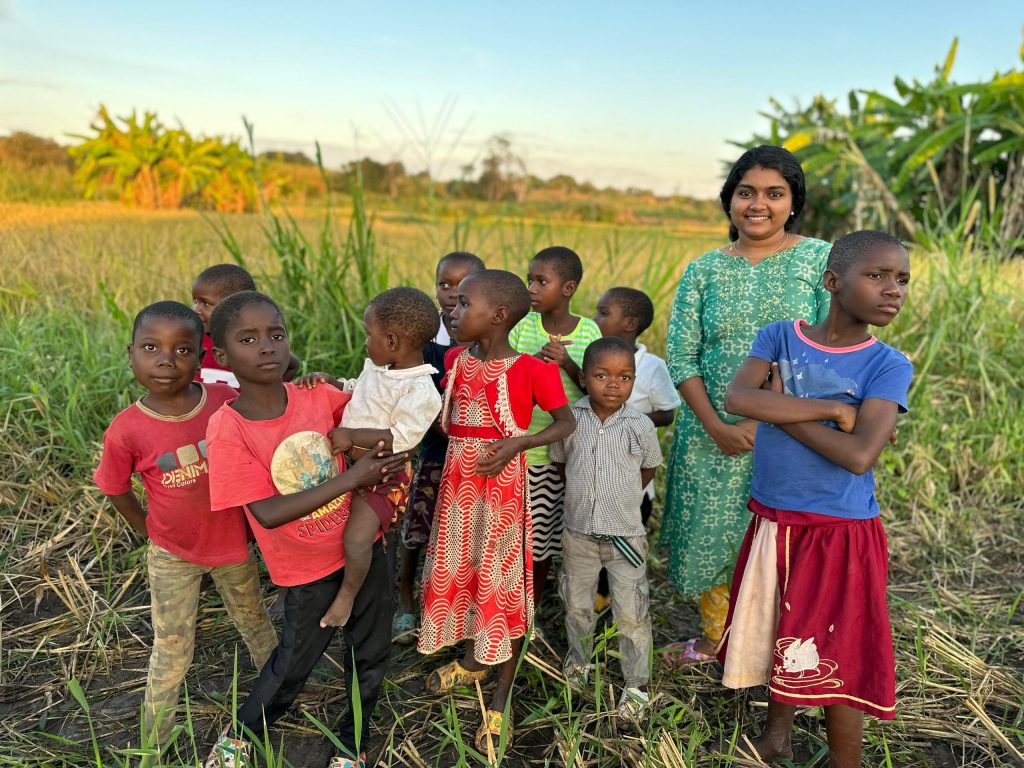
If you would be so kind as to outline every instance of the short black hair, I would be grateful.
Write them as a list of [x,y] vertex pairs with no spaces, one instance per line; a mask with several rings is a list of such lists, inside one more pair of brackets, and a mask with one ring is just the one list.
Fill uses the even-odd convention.
[[209,283],[223,298],[242,291],[255,291],[256,287],[253,277],[246,269],[234,264],[218,264],[203,270],[195,279],[194,283]]
[[641,335],[652,324],[654,317],[654,305],[648,295],[642,291],[634,288],[621,286],[608,289],[604,294],[607,299],[619,305],[625,317],[635,319],[637,323],[637,336]]
[[555,272],[563,282],[573,281],[578,284],[583,278],[583,267],[580,257],[570,248],[563,246],[552,246],[543,249],[536,254],[532,260],[552,264]]
[[485,269],[467,276],[466,280],[472,279],[474,286],[478,284],[480,289],[489,305],[495,308],[504,307],[509,311],[510,329],[530,312],[530,297],[528,289],[523,281],[518,275],[504,270],[490,269]]
[[[785,148],[771,145],[761,145],[744,152],[732,167],[724,183],[720,193],[721,206],[728,218],[733,194],[746,172],[756,167],[760,167],[779,172],[788,184],[793,198],[792,208],[793,214],[787,218],[784,227],[786,232],[792,231],[804,207],[806,199],[805,177],[799,160]],[[730,240],[735,241],[738,237],[738,229],[730,222],[729,233]]]
[[474,272],[486,269],[486,266],[482,259],[470,252],[464,251],[453,251],[443,256],[438,262],[436,271],[440,273],[441,265],[447,262],[455,262],[464,264],[470,267],[470,272]]
[[132,338],[133,342],[141,325],[148,320],[157,318],[174,320],[191,326],[196,333],[198,344],[202,344],[204,331],[202,318],[191,308],[177,301],[161,301],[149,305],[139,311],[134,320],[132,332]]
[[224,349],[231,327],[237,320],[242,310],[248,306],[262,303],[270,306],[280,314],[284,324],[284,317],[278,305],[268,296],[256,291],[242,291],[230,295],[217,305],[210,318],[210,333],[215,347]]
[[430,297],[421,290],[411,287],[397,287],[385,291],[372,299],[367,306],[367,311],[372,312],[376,321],[384,330],[407,336],[415,347],[423,347],[438,334],[440,319],[436,308]]
[[584,352],[581,369],[585,372],[597,365],[599,359],[604,355],[615,352],[620,352],[635,360],[635,353],[628,343],[619,337],[607,336],[595,340],[588,345]]
[[859,259],[881,248],[895,247],[906,250],[905,246],[899,239],[888,233],[875,230],[860,230],[840,237],[833,245],[829,253],[826,269],[839,276],[843,276]]

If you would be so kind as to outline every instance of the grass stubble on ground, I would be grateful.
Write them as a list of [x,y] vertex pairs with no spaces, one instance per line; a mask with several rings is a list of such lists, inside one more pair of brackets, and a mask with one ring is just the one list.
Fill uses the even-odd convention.
[[[112,414],[138,396],[123,360],[126,330],[112,305],[130,314],[149,300],[186,296],[191,275],[225,257],[208,226],[195,217],[63,222],[48,210],[39,224],[11,225],[0,242],[0,390],[4,405],[0,455],[0,764],[38,766],[138,764],[138,712],[151,638],[142,544],[106,506],[89,481],[102,430]],[[914,255],[915,280],[909,306],[885,338],[911,355],[917,370],[911,413],[877,473],[891,550],[890,603],[897,652],[898,716],[894,724],[869,723],[864,764],[901,766],[997,766],[1024,763],[1024,605],[1024,506],[1020,500],[1024,439],[1019,371],[1024,369],[1020,265],[995,265],[977,254]],[[673,673],[655,662],[653,713],[638,727],[622,727],[610,715],[613,693],[605,676],[582,696],[570,695],[558,677],[559,653],[564,647],[556,597],[551,595],[539,617],[555,648],[534,644],[522,665],[514,706],[516,737],[504,765],[641,766],[724,766],[737,764],[740,733],[754,735],[764,715],[764,692],[735,693],[721,688],[715,666]],[[440,699],[423,693],[422,678],[440,659],[397,647],[370,746],[384,766],[486,764],[466,750],[481,716],[475,690]],[[689,259],[705,250],[709,242],[633,231],[619,237],[602,228],[562,231],[521,225],[506,232],[479,230],[459,244],[511,265],[521,247],[520,269],[534,237],[575,237],[589,268],[578,310],[587,312],[600,289],[616,281],[641,285],[659,275],[653,347],[662,348],[672,285]],[[179,739],[181,761],[195,764],[228,718],[236,635],[214,589],[203,592],[195,662],[187,678],[190,725]],[[329,726],[340,713],[344,684],[340,674],[341,644],[334,644],[290,715],[273,728],[261,764],[324,765],[333,750],[308,714]],[[376,231],[393,274],[427,287],[433,260],[449,243],[426,238],[420,226],[385,225]],[[693,605],[668,587],[658,554],[651,562],[656,646],[696,631]],[[825,765],[821,711],[808,710],[797,719],[797,766]],[[242,217],[232,223],[252,263],[273,269],[256,224]],[[618,674],[614,640],[600,653],[613,684]],[[237,688],[244,693],[255,675],[242,650]],[[589,254],[612,246],[635,256],[616,261]],[[75,698],[73,680],[80,682],[89,711]]]

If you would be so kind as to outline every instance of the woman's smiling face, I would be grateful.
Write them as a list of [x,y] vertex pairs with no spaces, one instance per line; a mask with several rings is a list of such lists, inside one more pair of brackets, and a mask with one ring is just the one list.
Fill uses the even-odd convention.
[[731,222],[747,239],[754,240],[769,239],[779,234],[791,216],[793,201],[791,189],[782,174],[775,170],[756,166],[744,174],[732,195],[729,214]]

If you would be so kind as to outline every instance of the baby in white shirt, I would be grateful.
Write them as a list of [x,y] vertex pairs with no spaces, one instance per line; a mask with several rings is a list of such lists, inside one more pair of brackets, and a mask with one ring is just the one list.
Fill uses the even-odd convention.
[[[402,287],[385,291],[370,302],[364,314],[367,355],[362,373],[357,379],[339,380],[324,373],[309,374],[296,381],[297,386],[313,387],[324,382],[353,395],[343,412],[340,425],[329,434],[335,453],[343,452],[352,460],[368,450],[385,450],[397,453],[410,451],[418,445],[440,412],[441,398],[430,377],[437,370],[424,362],[422,349],[438,332],[439,318],[431,298],[416,288]],[[366,576],[372,557],[373,545],[379,531],[387,533],[404,513],[412,477],[411,463],[407,462],[403,469],[372,488],[360,489],[352,494],[350,513],[343,536],[345,551],[345,576],[337,597],[321,621],[321,626],[343,626],[349,617],[354,599]]]

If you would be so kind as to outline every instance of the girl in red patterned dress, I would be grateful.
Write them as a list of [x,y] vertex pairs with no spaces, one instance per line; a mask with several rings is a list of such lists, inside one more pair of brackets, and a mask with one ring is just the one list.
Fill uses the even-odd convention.
[[[525,285],[515,274],[499,270],[482,270],[463,279],[450,326],[462,347],[453,348],[446,357],[446,387],[441,419],[450,441],[436,506],[435,519],[427,551],[422,584],[422,618],[418,649],[426,654],[465,641],[464,657],[434,670],[424,683],[429,691],[442,693],[485,679],[491,667],[498,666],[498,682],[476,737],[477,748],[486,754],[495,748],[491,739],[505,731],[508,742],[511,738],[509,703],[518,653],[533,620],[532,535],[525,489],[526,467],[523,451],[559,440],[574,432],[575,421],[567,402],[557,365],[517,353],[508,342],[509,330],[530,311],[530,298]],[[535,435],[526,435],[535,403],[551,414],[555,422]]]

